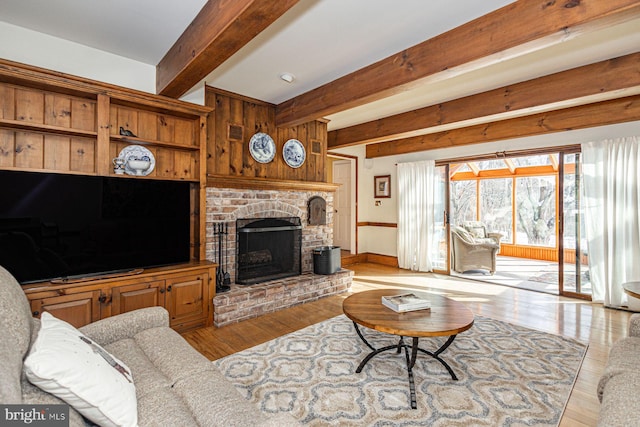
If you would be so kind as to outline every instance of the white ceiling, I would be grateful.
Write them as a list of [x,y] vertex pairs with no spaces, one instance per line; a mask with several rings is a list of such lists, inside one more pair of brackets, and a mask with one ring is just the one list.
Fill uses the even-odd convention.
[[0,20],[15,25],[71,41],[155,66],[178,38],[204,5],[207,0],[0,0]]
[[[513,0],[302,0],[277,21],[204,79],[209,85],[276,104],[370,64],[508,4]],[[0,20],[12,24],[72,41],[152,65],[156,65],[204,5],[206,0],[1,0],[0,5]],[[585,64],[637,51],[640,44],[640,20],[634,20],[587,34],[562,38],[556,46],[515,58],[503,58],[495,64],[475,71],[439,77],[424,85],[375,103],[331,115],[330,130],[421,107]],[[285,83],[278,77],[286,71],[296,77],[293,83]]]

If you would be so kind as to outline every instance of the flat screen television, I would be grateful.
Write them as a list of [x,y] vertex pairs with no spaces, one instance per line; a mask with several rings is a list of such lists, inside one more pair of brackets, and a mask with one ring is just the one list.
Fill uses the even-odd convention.
[[92,276],[143,268],[188,262],[190,257],[190,184],[186,182],[13,171],[0,171],[0,263],[22,284],[48,280]]

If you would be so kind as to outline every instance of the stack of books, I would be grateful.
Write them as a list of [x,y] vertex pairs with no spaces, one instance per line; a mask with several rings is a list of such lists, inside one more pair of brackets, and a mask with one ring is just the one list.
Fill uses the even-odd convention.
[[382,304],[391,309],[397,312],[404,312],[421,310],[430,309],[431,306],[430,301],[420,297],[412,293],[406,293],[406,294],[387,296],[382,296]]

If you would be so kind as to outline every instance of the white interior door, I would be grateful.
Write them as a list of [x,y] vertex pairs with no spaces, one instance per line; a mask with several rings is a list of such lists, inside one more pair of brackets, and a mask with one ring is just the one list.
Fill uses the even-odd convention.
[[333,162],[333,182],[340,185],[334,195],[333,237],[333,241],[334,245],[339,246],[343,250],[350,250],[350,246],[351,236],[350,232],[351,214],[351,162],[347,160],[343,161],[337,161]]

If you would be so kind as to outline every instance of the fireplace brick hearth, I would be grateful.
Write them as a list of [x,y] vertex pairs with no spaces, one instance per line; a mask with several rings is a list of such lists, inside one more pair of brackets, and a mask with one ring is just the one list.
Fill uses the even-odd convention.
[[313,301],[324,297],[350,291],[354,271],[342,269],[332,275],[319,275],[308,273],[293,277],[247,286],[234,285],[230,291],[217,295],[214,299],[214,326],[219,327],[256,317],[300,304]]
[[[266,190],[223,188],[209,186],[206,191],[206,258],[211,261],[218,262],[216,238],[214,231],[214,224],[223,223],[228,225],[228,233],[221,268],[230,276],[232,285],[230,291],[217,295],[214,299],[214,325],[220,326],[246,319],[330,295],[347,291],[351,287],[352,272],[344,269],[333,275],[327,276],[313,274],[313,249],[322,246],[333,245],[333,192],[284,190]],[[280,217],[300,217],[302,225],[301,275],[247,286],[235,284],[236,276],[236,220],[255,218],[279,218]],[[308,225],[308,202],[313,197],[322,197],[326,202],[326,224]]]

